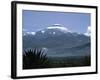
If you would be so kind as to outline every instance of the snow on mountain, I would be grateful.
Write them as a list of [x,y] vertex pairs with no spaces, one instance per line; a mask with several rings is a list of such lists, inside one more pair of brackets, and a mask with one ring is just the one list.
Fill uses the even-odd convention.
[[35,32],[31,32],[25,31],[22,33],[26,33],[24,34],[28,36],[23,36],[23,49],[33,48],[37,48],[41,49],[41,47],[44,51],[48,51],[48,54],[49,56],[52,55],[50,56],[54,55],[52,56],[56,55],[54,56],[67,55],[84,55],[82,54],[87,55],[90,53],[90,45],[86,45],[86,44],[90,44],[90,37],[87,36],[83,34],[75,32],[71,32],[70,30],[63,26],[59,24],[55,24],[51,26],[50,26]]
[[62,33],[72,32],[70,31],[65,27],[64,27],[60,24],[54,24],[48,27],[35,32],[28,32],[30,31],[23,30],[23,34],[24,36],[27,35],[35,35],[39,33],[44,34],[45,33],[54,34],[55,36],[56,32],[57,34]]
[[84,35],[89,36],[91,35],[91,27],[89,25],[85,34],[84,32]]
[[54,24],[50,26],[40,30],[36,32],[36,35],[47,35],[45,36],[50,35],[59,35],[69,33],[71,33],[71,31],[65,27],[60,24]]
[[45,31],[43,30],[40,32],[45,33]]
[[90,27],[88,27],[87,32],[83,34],[75,32],[70,31],[69,29],[60,24],[54,24],[50,26],[35,32],[31,32],[24,30],[23,32],[23,36],[30,35],[36,35],[41,36],[42,35],[46,36],[51,35],[58,35],[67,34],[75,36],[81,35],[88,36],[86,37],[90,36],[91,31],[90,33]]
[[35,32],[23,32],[23,36],[28,35],[35,35],[37,33]]

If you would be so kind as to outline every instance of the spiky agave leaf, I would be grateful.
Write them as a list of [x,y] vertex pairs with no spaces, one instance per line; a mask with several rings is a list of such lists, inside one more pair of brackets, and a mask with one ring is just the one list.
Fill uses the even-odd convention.
[[41,50],[34,48],[36,49],[31,49],[24,51],[23,58],[23,68],[26,69],[37,68],[41,68],[49,66],[48,65],[48,61],[46,53],[41,49]]

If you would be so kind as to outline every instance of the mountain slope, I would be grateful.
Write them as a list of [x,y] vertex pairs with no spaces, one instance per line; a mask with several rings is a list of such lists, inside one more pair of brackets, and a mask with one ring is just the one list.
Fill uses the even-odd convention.
[[57,25],[53,25],[53,27],[48,27],[39,31],[35,32],[35,34],[34,35],[30,34],[25,34],[23,37],[23,49],[34,48],[46,48],[44,49],[48,50],[48,56],[62,56],[60,55],[64,56],[67,55],[65,56],[80,55],[86,55],[90,54],[90,37],[86,36],[83,34],[81,34],[69,31],[67,28],[61,26],[56,24]]

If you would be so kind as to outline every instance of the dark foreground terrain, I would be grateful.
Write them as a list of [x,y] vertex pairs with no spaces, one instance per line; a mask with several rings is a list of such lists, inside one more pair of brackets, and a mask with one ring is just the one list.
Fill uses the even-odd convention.
[[44,68],[51,68],[66,67],[77,67],[86,66],[90,66],[91,64],[91,60],[90,56],[74,56],[60,57],[47,57],[46,55],[40,54],[38,52],[38,56],[35,55],[35,58],[32,52],[32,55],[31,53],[29,54],[25,57],[23,59],[23,69],[37,69],[41,68],[39,69]]
[[56,67],[72,67],[85,66],[90,66],[91,64],[90,56],[70,56],[66,57],[49,57],[50,63],[50,67],[53,67],[51,68]]

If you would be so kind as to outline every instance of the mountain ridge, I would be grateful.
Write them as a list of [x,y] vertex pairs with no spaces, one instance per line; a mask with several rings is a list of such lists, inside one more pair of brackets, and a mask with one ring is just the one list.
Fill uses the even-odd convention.
[[71,55],[69,56],[74,55],[86,55],[90,54],[90,37],[88,36],[83,35],[85,34],[81,34],[74,32],[69,31],[67,28],[64,30],[63,31],[64,27],[62,30],[62,27],[58,28],[60,27],[56,27],[59,25],[55,25],[53,28],[51,27],[50,26],[48,30],[48,27],[44,29],[40,30],[36,32],[34,33],[36,34],[31,35],[33,34],[27,34],[23,36],[23,50],[30,48],[37,48],[41,49],[44,48],[48,50],[48,54],[49,56],[53,56],[56,55],[54,56],[68,55],[66,56]]

